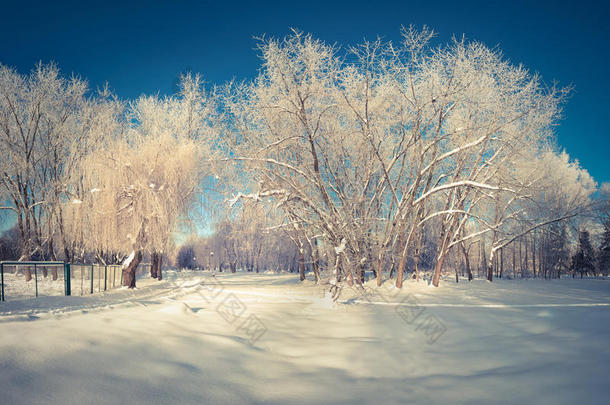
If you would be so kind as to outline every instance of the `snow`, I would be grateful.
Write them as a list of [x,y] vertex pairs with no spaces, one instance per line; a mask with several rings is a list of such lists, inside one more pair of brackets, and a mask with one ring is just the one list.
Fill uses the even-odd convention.
[[346,246],[346,242],[345,238],[343,238],[339,246],[334,247],[335,253],[338,255],[344,251]]
[[124,269],[127,268],[135,257],[135,250],[132,250],[130,254],[124,261],[122,265],[123,270]]
[[276,190],[271,190],[260,192],[245,194],[240,192],[232,198],[227,200],[230,207],[232,207],[241,199],[250,199],[254,201],[262,201],[261,197],[267,197],[279,195],[285,195],[287,192],[283,189],[278,189]]
[[[32,279],[28,282],[25,281],[25,274],[21,271],[17,273],[13,267],[6,266],[4,275],[5,295],[7,300],[30,298],[35,297],[36,289],[35,273],[32,270]],[[64,281],[64,271],[63,267],[54,267],[58,276],[56,280],[53,280],[52,273],[53,268],[49,268],[47,277],[44,277],[42,271],[38,270],[38,292],[40,296],[51,295],[64,295],[65,290]]]
[[329,293],[329,285],[316,285],[308,280],[300,284],[294,274],[211,273],[190,271],[168,271],[161,283],[145,277],[138,281],[138,290],[120,289],[85,297],[49,297],[0,303],[0,402],[8,404],[145,404],[297,404],[305,403],[366,404],[370,403],[475,404],[505,403],[550,404],[605,404],[610,390],[606,381],[610,366],[610,280],[506,280],[452,283],[446,280],[436,289],[423,282],[407,281],[401,291],[388,282],[376,289],[372,279],[364,287],[344,288],[335,303]]
[[[63,265],[57,266],[39,266],[36,274],[30,266],[32,280],[25,282],[25,266],[19,266],[19,272],[14,265],[5,265],[4,278],[4,285],[5,299],[9,301],[20,300],[36,297],[36,285],[39,297],[48,296],[64,296],[65,290],[64,269]],[[105,271],[104,266],[95,265],[93,269],[93,289],[94,295],[103,291],[105,286],[108,290],[121,287],[121,268],[117,266],[108,266]],[[71,264],[71,296],[91,295],[91,265],[83,265]],[[140,264],[136,272],[137,279],[147,276],[149,268],[146,264]],[[57,272],[57,278],[53,280],[53,270]],[[47,277],[44,276],[43,269],[48,271]]]

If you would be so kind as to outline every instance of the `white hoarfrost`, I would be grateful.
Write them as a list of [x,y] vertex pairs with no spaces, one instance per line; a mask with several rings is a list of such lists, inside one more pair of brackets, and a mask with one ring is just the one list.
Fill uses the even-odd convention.
[[340,245],[335,247],[334,250],[335,250],[335,254],[339,255],[340,254],[345,250],[346,244],[346,240],[344,237],[341,241]]
[[261,201],[261,198],[265,197],[278,196],[282,196],[287,194],[286,190],[280,189],[275,190],[261,191],[253,193],[245,194],[240,192],[236,194],[233,198],[227,200],[230,207],[233,207],[235,203],[241,199],[256,201]]

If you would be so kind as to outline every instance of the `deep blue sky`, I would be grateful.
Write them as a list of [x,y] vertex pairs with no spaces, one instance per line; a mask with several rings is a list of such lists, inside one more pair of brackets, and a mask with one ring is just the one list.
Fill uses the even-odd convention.
[[65,73],[74,72],[88,79],[93,87],[101,86],[107,80],[121,98],[134,98],[143,93],[171,93],[179,73],[188,70],[202,73],[208,82],[220,84],[233,78],[241,79],[255,76],[259,63],[253,37],[262,35],[285,36],[292,26],[326,41],[344,46],[357,43],[364,38],[374,39],[377,35],[398,41],[400,25],[428,25],[439,33],[438,40],[445,42],[455,35],[481,41],[492,47],[497,45],[513,63],[522,63],[532,71],[538,71],[548,83],[557,80],[564,85],[573,85],[575,90],[565,109],[565,117],[557,131],[559,143],[600,182],[610,181],[610,165],[606,159],[610,145],[608,129],[610,86],[608,71],[610,48],[608,21],[610,7],[604,1],[454,1],[420,1],[294,1],[286,0],[281,2],[182,1],[166,2],[119,2],[3,1],[0,18],[0,62],[27,73],[38,61],[55,61]]

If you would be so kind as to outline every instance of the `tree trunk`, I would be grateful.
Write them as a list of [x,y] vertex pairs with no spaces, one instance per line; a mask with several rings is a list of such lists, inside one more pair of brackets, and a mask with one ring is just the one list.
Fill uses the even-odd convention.
[[153,251],[152,255],[151,256],[151,263],[150,274],[152,278],[157,278],[158,280],[162,280],[162,273],[161,269],[162,263],[162,254],[157,252],[158,251]]
[[335,257],[335,262],[334,267],[333,274],[335,278],[335,285],[339,286],[338,285],[341,280],[340,267],[340,260],[341,262],[340,254],[337,254]]
[[[528,270],[528,264],[529,266],[528,259],[528,239],[526,234],[525,239],[525,243],[524,241],[525,249],[525,264],[524,266],[525,270]],[[529,276],[529,271],[528,274]]]
[[493,247],[492,250],[490,252],[489,263],[488,261],[487,268],[487,277],[488,281],[492,282],[493,280],[493,264],[495,259]]
[[346,273],[346,281],[348,285],[348,286],[352,287],[353,285],[353,273],[352,266],[348,265],[349,272],[348,270]]
[[451,236],[453,225],[449,225],[446,230],[441,231],[441,237],[439,241],[439,245],[437,249],[437,261],[435,266],[435,270],[432,284],[436,287],[438,287],[441,273],[445,258],[449,253],[449,249],[447,249],[447,245],[449,244],[449,240]]
[[413,235],[415,231],[415,225],[414,225],[408,235],[399,263],[397,272],[396,287],[398,288],[402,288],[403,283],[404,271],[409,250]]
[[532,247],[532,256],[533,264],[532,262],[533,268],[534,277],[535,279],[537,275],[536,272],[536,232],[535,230],[533,234]]
[[477,276],[480,277],[481,275],[481,264],[483,259],[482,258],[482,244],[480,240],[478,242],[478,251],[477,270]]
[[310,247],[311,255],[313,259],[312,264],[316,284],[320,282],[321,276],[320,278],[319,259],[319,253],[317,243],[317,239],[314,239],[313,243],[313,247],[311,243],[310,242]]
[[[51,261],[57,261],[57,259],[53,242],[53,241],[52,237],[49,243],[50,257]],[[54,265],[51,270],[52,278],[53,281],[57,280],[58,276],[57,269]],[[47,276],[46,272],[47,274],[46,268],[43,272],[44,275]]]
[[357,279],[359,284],[362,285],[364,284],[365,280],[365,271],[363,266],[360,262],[357,267]]
[[472,281],[473,278],[470,266],[469,256],[468,252],[465,247],[464,242],[460,243],[460,244],[464,257],[466,269],[468,277],[468,281]]
[[398,288],[402,288],[403,285],[404,271],[406,264],[407,257],[409,248],[409,244],[408,241],[404,248],[399,261],[397,273],[396,286]]
[[135,254],[133,258],[126,268],[123,269],[123,286],[126,286],[130,288],[136,288],[136,271],[138,266],[142,259],[142,253],[139,249]]
[[[539,276],[542,272],[544,267],[543,264],[543,260],[542,247],[543,243],[541,240],[539,244],[538,242],[538,274]],[[542,234],[540,237],[542,238]]]
[[513,279],[516,279],[516,251],[515,244],[513,241],[512,246],[512,263],[513,275]]
[[299,264],[298,262],[299,270],[299,275],[300,281],[304,281],[305,279],[305,270],[304,255],[302,246],[299,250]]
[[502,278],[503,276],[504,263],[503,252],[504,248],[501,248],[500,251],[500,269],[499,278]]
[[487,259],[485,247],[485,244],[483,244],[483,266],[486,271],[486,277],[488,281],[493,281],[493,269],[494,257],[493,244],[494,242],[492,240],[492,249],[490,250],[490,254],[489,259]]
[[523,267],[522,248],[522,238],[519,238],[519,260],[520,268],[521,278],[523,278]]
[[493,280],[493,259],[492,261],[493,251],[491,254],[490,259],[487,265],[487,277],[488,281],[492,282]]
[[440,276],[444,260],[445,260],[445,256],[444,254],[440,256],[439,256],[436,263],[434,275],[432,283],[435,287],[438,287],[440,279]]
[[[485,243],[482,243],[481,254],[482,258],[482,262],[480,264],[480,268],[487,270],[487,266],[486,249]],[[487,277],[487,274],[483,273],[485,274],[483,275]]]
[[162,279],[163,281],[163,273],[161,270],[161,266],[163,263],[163,256],[161,253],[157,253],[157,258],[158,256],[157,263],[157,280],[161,281]]
[[[21,256],[20,255],[19,261],[30,261],[31,259],[29,252],[30,250],[29,245],[27,246],[24,245]],[[24,271],[25,277],[25,281],[30,281],[32,278],[31,271],[29,267],[30,266],[26,266]]]
[[159,256],[156,251],[153,251],[152,256],[151,254],[151,259],[150,274],[151,278],[157,278],[157,265],[159,258]]

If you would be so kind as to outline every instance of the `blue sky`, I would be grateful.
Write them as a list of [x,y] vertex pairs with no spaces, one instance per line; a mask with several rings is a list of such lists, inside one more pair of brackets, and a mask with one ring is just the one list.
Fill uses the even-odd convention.
[[395,1],[327,1],[238,2],[224,1],[123,2],[4,1],[0,18],[0,62],[27,73],[38,61],[55,61],[65,73],[73,72],[88,79],[93,87],[101,86],[107,80],[121,98],[134,98],[143,93],[172,93],[178,74],[187,70],[202,73],[208,82],[220,84],[233,78],[241,79],[253,77],[259,65],[254,37],[262,35],[283,36],[293,27],[313,34],[320,39],[343,46],[357,43],[364,38],[374,39],[378,35],[390,40],[398,40],[400,25],[428,25],[439,33],[437,40],[445,42],[455,35],[481,41],[492,47],[498,46],[512,63],[522,63],[531,70],[539,72],[548,84],[555,80],[564,85],[573,85],[575,90],[565,109],[565,118],[557,130],[559,143],[600,182],[610,181],[610,166],[605,158],[610,148],[608,114],[610,83],[607,72],[610,56],[608,19],[610,6],[602,1],[563,2],[559,1]]

